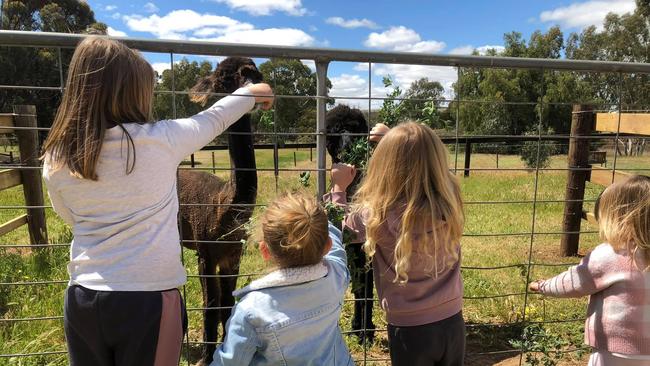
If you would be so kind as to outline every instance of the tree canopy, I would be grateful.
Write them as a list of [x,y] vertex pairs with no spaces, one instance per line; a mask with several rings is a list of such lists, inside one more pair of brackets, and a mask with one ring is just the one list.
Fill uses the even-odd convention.
[[[31,1],[21,1],[11,0],[5,2],[2,13],[2,29],[7,30],[105,34],[107,29],[106,25],[95,20],[93,12],[87,2],[75,0]],[[57,49],[22,47],[0,47],[0,84],[5,85],[60,87],[63,83],[59,71],[59,55]],[[39,126],[50,126],[59,103],[61,94],[59,90],[2,89],[0,93],[0,112],[10,112],[13,104],[32,104],[36,105]],[[64,76],[72,54],[72,50],[61,49],[61,58]]]

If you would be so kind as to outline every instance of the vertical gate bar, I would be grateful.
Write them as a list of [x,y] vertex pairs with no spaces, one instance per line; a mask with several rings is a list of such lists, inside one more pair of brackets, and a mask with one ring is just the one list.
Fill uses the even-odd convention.
[[[538,121],[537,152],[535,172],[534,190],[533,201],[531,227],[530,244],[529,244],[526,276],[526,280],[524,285],[525,289],[522,317],[522,322],[525,326],[526,318],[526,310],[529,296],[528,283],[530,283],[530,277],[532,265],[532,259],[533,247],[535,236],[537,208],[537,201],[539,185],[540,160],[542,136],[543,111],[545,90],[544,86],[545,80],[545,71],[541,70],[542,74],[540,88],[542,89],[539,98]],[[523,347],[520,351],[519,365],[522,366],[524,350]]]
[[[177,119],[176,100],[175,78],[174,61],[174,53],[170,51],[170,60],[171,82],[172,118]],[[181,220],[181,211],[179,208],[177,216],[177,221],[179,233],[179,244],[181,247],[181,261],[184,268],[185,266],[184,249],[182,245],[183,235]],[[189,328],[185,335],[186,361],[188,366],[190,366],[189,339]],[[186,309],[187,309],[187,296],[186,283],[183,286],[183,302]],[[177,187],[177,197],[179,204],[181,203],[180,198],[180,193]],[[178,174],[179,170],[177,168],[177,182],[178,180]],[[189,313],[188,315],[188,325],[189,323]]]
[[61,47],[57,47],[58,65],[59,70],[60,88],[60,92],[63,93],[64,89],[65,81],[63,75],[63,67],[62,60]]
[[4,0],[0,0],[0,29],[3,29],[3,22],[4,16],[3,18],[4,8]]
[[619,72],[618,95],[618,101],[617,105],[618,111],[618,121],[616,134],[614,138],[614,159],[612,169],[612,179],[611,183],[614,183],[615,179],[616,170],[617,162],[617,157],[618,145],[620,133],[621,122],[622,110],[622,94],[623,76],[622,72]]
[[455,159],[454,166],[454,175],[458,174],[457,173],[458,167],[458,160],[459,138],[459,125],[460,103],[460,86],[461,72],[461,68],[459,65],[457,68],[457,75],[456,106],[456,110],[455,133],[455,150],[454,154],[455,156],[454,161]]
[[[367,303],[368,302],[367,289],[364,292],[363,300],[362,323],[362,336],[364,340],[363,347],[363,365],[365,366],[367,363],[367,354],[368,348],[367,327],[368,327],[366,319]],[[372,100],[372,64],[370,61],[368,64],[368,132],[367,143],[369,144],[370,133],[372,126],[371,120]],[[368,283],[369,270],[366,267],[364,275],[364,288]],[[366,167],[368,166],[368,162],[370,157],[370,153],[369,149],[366,149]]]
[[[277,129],[278,121],[278,98],[274,98],[273,119],[273,155],[274,173],[275,193],[277,196],[279,189],[279,161],[278,138],[278,133]],[[273,73],[273,89],[277,91],[277,78],[275,70]]]
[[318,198],[322,197],[325,193],[326,189],[326,128],[325,122],[327,89],[327,85],[326,80],[329,61],[323,60],[315,60],[316,66],[317,88],[317,113],[316,117],[317,127],[317,167],[318,171],[317,180]]

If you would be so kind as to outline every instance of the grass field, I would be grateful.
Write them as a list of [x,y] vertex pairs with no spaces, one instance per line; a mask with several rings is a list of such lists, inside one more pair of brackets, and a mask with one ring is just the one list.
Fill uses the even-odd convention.
[[[524,310],[526,280],[552,276],[565,269],[567,264],[576,262],[578,258],[560,258],[558,254],[562,217],[563,203],[550,202],[534,204],[536,176],[534,172],[526,171],[518,156],[503,156],[499,156],[499,168],[522,169],[499,171],[476,171],[468,178],[461,178],[467,217],[463,245],[463,265],[467,267],[463,272],[466,299],[463,312],[468,325],[468,365],[484,365],[497,363],[518,355],[509,341],[519,339],[522,332],[522,325],[510,325],[522,320],[525,311],[527,320],[535,322],[548,321],[553,322],[527,329],[528,349],[544,352],[556,349],[568,351],[581,346],[583,317],[586,311],[586,299],[570,300],[553,300],[530,294]],[[0,239],[0,355],[47,352],[65,350],[61,316],[66,278],[67,245],[38,250],[2,246],[30,243],[26,229],[22,227]],[[281,171],[277,176],[271,172],[259,172],[259,190],[258,203],[266,203],[280,191],[300,189],[299,171]],[[549,170],[539,173],[537,200],[550,201],[564,199],[566,172]],[[385,333],[380,332],[375,342],[366,349],[358,345],[353,336],[348,336],[348,344],[357,359],[369,358],[368,364],[388,364],[382,360],[388,357]],[[241,275],[237,287],[243,286],[265,271],[265,266],[255,246],[249,243],[242,260]],[[65,354],[43,354],[29,357],[0,357],[0,365],[67,365]],[[280,150],[279,169],[314,169],[317,162],[310,160],[310,150],[296,151],[296,163],[294,167],[294,150]],[[71,239],[70,231],[51,210],[47,210],[50,243],[67,244]],[[185,288],[188,308],[201,307],[201,289],[197,278],[190,278]],[[580,251],[583,255],[599,243],[593,226],[583,221],[583,232]],[[23,204],[22,191],[19,187],[0,192],[0,207]],[[638,158],[618,158],[617,166],[629,169],[647,169],[650,165],[650,157]],[[200,342],[202,315],[200,311],[190,311],[190,342]],[[496,168],[496,155],[473,154],[472,168]],[[273,169],[272,151],[257,151],[257,168]],[[346,301],[341,322],[342,331],[349,331],[353,303]],[[197,362],[200,345],[191,345],[182,356],[184,364]],[[189,274],[197,274],[195,253],[184,249],[185,265]],[[212,153],[201,152],[196,155],[197,168],[212,168]],[[559,364],[574,364],[585,357],[574,352],[561,353]],[[214,152],[217,169],[229,167],[227,151]],[[14,209],[0,209],[0,222],[5,222],[25,211]],[[585,199],[594,200],[602,188],[588,183]],[[566,156],[555,156],[551,162],[550,168],[566,168]],[[386,324],[378,308],[374,314],[376,327],[384,329]],[[7,283],[49,281],[62,282],[27,285],[7,285]],[[315,171],[308,189],[315,193]],[[16,322],[11,319],[55,317]],[[217,175],[225,177],[230,173],[217,170]],[[457,165],[463,167],[462,154]],[[533,224],[533,209],[537,217]],[[478,355],[487,352],[497,353],[488,355]]]

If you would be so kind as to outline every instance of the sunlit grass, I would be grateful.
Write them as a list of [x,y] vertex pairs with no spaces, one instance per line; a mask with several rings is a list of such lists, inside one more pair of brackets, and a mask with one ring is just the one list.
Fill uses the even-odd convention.
[[[529,295],[524,308],[526,280],[551,276],[565,269],[563,265],[576,262],[578,258],[562,258],[558,256],[564,203],[548,202],[564,199],[566,171],[543,171],[536,182],[536,173],[526,170],[518,156],[501,155],[499,159],[499,168],[523,169],[518,171],[474,171],[469,178],[461,178],[466,214],[466,236],[462,239],[464,267],[512,267],[489,270],[468,268],[463,270],[465,294],[464,316],[469,324],[506,323],[522,320],[525,309],[527,319],[535,321],[582,319],[586,311],[586,299],[570,300],[548,300],[536,295]],[[62,321],[58,319],[13,322],[9,319],[55,316],[62,315],[64,284],[30,285],[0,285],[0,354],[16,354],[65,350]],[[0,238],[0,283],[67,280],[68,247],[54,247],[42,250],[1,247],[6,245],[29,244],[27,229],[23,227]],[[315,150],[311,162],[309,150],[280,150],[277,168],[297,171],[274,171],[273,150],[256,151],[257,168],[272,170],[259,173],[258,203],[265,204],[280,192],[303,189],[316,193],[316,172],[312,172],[309,188],[302,187],[298,179],[300,171],[317,167]],[[248,243],[242,259],[240,273],[248,275],[238,279],[238,287],[242,287],[268,270],[254,243]],[[388,358],[384,332],[378,332],[376,342],[364,351],[353,336],[345,336],[355,357]],[[0,365],[67,365],[66,355],[42,355],[30,357],[0,358]],[[22,209],[2,209],[3,206],[24,204],[21,187],[0,192],[0,221],[4,222],[23,213]],[[51,210],[46,209],[49,234],[51,243],[70,243],[71,232]],[[582,325],[580,321],[546,325],[559,336],[580,343]],[[185,288],[188,307],[201,307],[203,302],[198,278],[190,278]],[[202,341],[202,315],[200,311],[190,311],[190,341]],[[650,168],[649,158],[624,158],[618,158],[617,166],[632,169]],[[496,168],[496,156],[488,154],[473,154],[472,168]],[[583,234],[580,249],[582,255],[598,244],[597,234]],[[212,168],[212,152],[203,151],[194,156],[198,168]],[[353,303],[348,301],[344,305],[341,326],[344,331],[350,331]],[[184,250],[185,266],[190,274],[197,274],[195,252]],[[215,168],[230,168],[227,151],[215,151]],[[602,188],[588,183],[585,200],[594,200]],[[566,168],[566,156],[555,156],[550,163],[552,168]],[[386,325],[381,310],[377,308],[374,314],[374,323],[383,330]],[[196,362],[198,346],[192,346],[190,362]],[[583,221],[582,231],[595,231],[595,227]],[[226,179],[230,173],[226,170],[216,170],[216,175]],[[481,334],[485,343],[492,333]],[[469,352],[482,351],[470,347]],[[462,158],[457,166],[462,169]],[[533,211],[537,217],[533,223]],[[501,297],[485,299],[497,295]]]

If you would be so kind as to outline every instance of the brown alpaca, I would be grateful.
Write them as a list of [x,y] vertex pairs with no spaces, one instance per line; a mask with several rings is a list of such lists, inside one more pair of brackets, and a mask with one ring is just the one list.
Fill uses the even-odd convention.
[[[231,313],[231,308],[234,304],[232,293],[235,289],[243,247],[240,241],[247,238],[244,226],[251,216],[257,193],[257,178],[253,139],[249,115],[244,115],[228,129],[229,154],[233,171],[228,182],[206,172],[183,170],[179,172],[178,185],[181,205],[180,212],[181,229],[185,247],[192,249],[197,251],[199,272],[203,295],[204,319],[203,349],[200,364],[207,365],[212,361],[218,334],[218,323],[223,325],[222,340],[225,335],[225,325]],[[249,82],[256,83],[262,81],[262,76],[251,59],[230,57],[222,61],[211,76],[201,79],[191,91],[197,93],[203,92],[230,93]],[[204,105],[212,98],[206,94],[194,94],[191,99]]]

